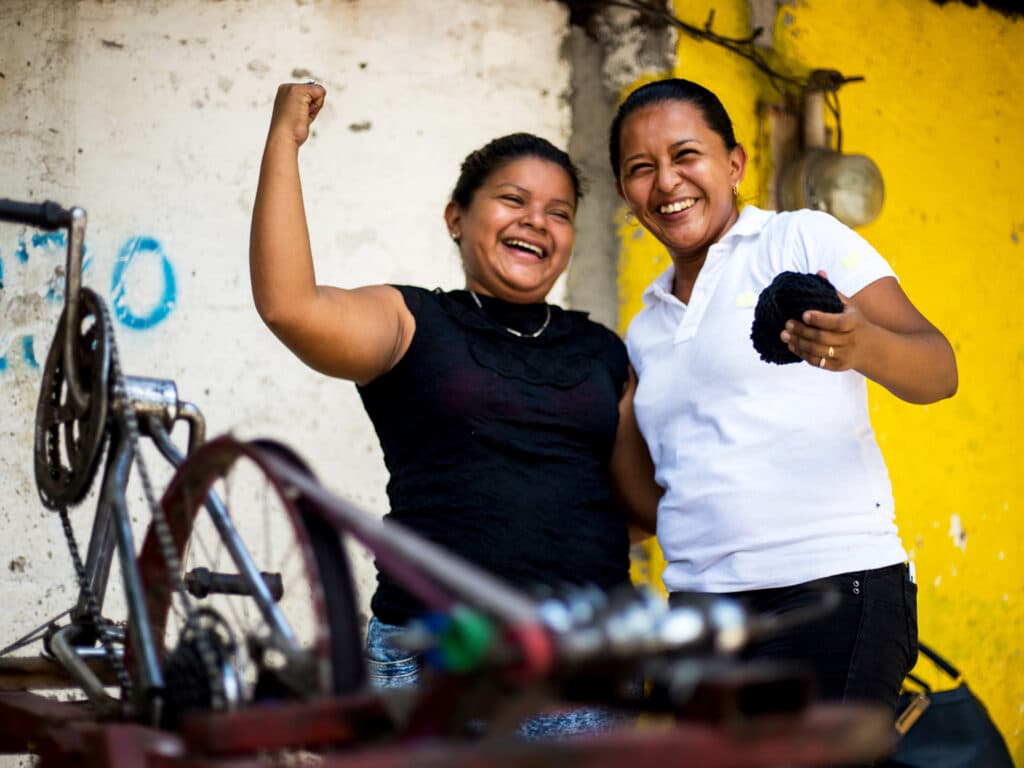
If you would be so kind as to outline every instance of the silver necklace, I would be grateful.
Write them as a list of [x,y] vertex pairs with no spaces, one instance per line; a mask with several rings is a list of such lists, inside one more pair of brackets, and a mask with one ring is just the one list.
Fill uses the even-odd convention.
[[[535,331],[531,333],[525,333],[498,323],[496,324],[511,335],[521,338],[529,338],[531,339],[539,337],[547,328],[551,319],[551,309],[549,304],[545,303],[546,314],[543,324]],[[467,289],[471,295],[478,308],[486,315],[487,314],[477,294],[471,289]]]

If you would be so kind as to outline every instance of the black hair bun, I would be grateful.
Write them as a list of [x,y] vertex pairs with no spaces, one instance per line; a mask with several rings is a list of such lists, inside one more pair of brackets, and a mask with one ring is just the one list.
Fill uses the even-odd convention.
[[761,292],[755,310],[750,339],[763,361],[781,365],[799,362],[803,359],[790,351],[787,345],[781,341],[780,336],[787,320],[800,318],[806,310],[815,310],[833,313],[842,313],[843,306],[835,288],[828,279],[816,274],[806,274],[787,271],[781,273]]

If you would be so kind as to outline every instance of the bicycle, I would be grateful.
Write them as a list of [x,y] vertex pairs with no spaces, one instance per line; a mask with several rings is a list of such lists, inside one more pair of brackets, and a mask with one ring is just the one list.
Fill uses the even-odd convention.
[[[305,698],[354,690],[362,685],[363,672],[352,582],[340,539],[271,486],[263,496],[251,489],[263,479],[256,470],[235,483],[223,480],[192,503],[163,509],[157,500],[140,446],[146,438],[172,467],[179,467],[205,440],[205,420],[196,405],[179,399],[174,381],[124,375],[107,306],[97,294],[81,284],[86,215],[81,208],[0,200],[0,220],[68,234],[63,308],[43,370],[35,421],[34,470],[41,503],[59,514],[79,586],[75,605],[0,651],[0,657],[43,639],[45,663],[20,656],[5,660],[5,672],[18,671],[31,683],[32,671],[56,662],[102,717],[173,726],[190,708],[233,709],[264,697]],[[82,560],[68,512],[87,497],[106,454],[86,557]],[[126,495],[131,467],[136,466],[151,520],[137,554]],[[258,554],[243,542],[225,499],[233,506],[259,504],[265,526]],[[124,591],[127,619],[121,624],[102,615],[115,555]],[[177,422],[187,423],[187,449],[181,450],[170,437]],[[280,539],[287,536],[292,544],[283,552]]]

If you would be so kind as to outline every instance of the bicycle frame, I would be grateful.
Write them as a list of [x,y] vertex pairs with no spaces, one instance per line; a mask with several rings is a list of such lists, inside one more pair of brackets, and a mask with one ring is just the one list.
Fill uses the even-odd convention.
[[[50,651],[101,713],[154,721],[159,718],[159,701],[164,690],[163,672],[147,608],[136,556],[136,549],[125,492],[138,447],[133,443],[123,414],[114,412],[105,428],[109,441],[84,567],[84,580],[70,614],[70,624],[51,633],[47,639]],[[32,204],[0,200],[0,219],[52,230],[67,229],[64,338],[54,338],[52,344],[59,349],[70,406],[83,413],[95,397],[107,397],[108,392],[90,392],[84,384],[75,354],[76,330],[81,308],[82,270],[86,214],[79,206],[66,210],[54,203]],[[125,376],[125,400],[139,425],[139,435],[148,437],[168,463],[177,468],[205,439],[205,422],[197,406],[179,399],[174,381]],[[93,647],[97,638],[89,603],[94,598],[101,613],[115,555],[119,563],[127,607],[126,627],[133,652],[136,685],[127,712],[122,711],[122,702],[105,692],[111,675],[94,669],[96,657],[104,657],[104,651]],[[253,600],[270,633],[270,645],[293,661],[299,653],[293,631],[276,603],[274,594],[235,528],[221,500],[210,492],[203,503],[237,570],[242,586]],[[184,421],[189,425],[188,448],[184,453],[171,441],[170,432],[177,421]]]

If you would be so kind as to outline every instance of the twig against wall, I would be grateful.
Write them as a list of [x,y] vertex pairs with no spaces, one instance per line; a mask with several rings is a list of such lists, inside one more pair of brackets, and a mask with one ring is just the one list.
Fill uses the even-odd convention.
[[[764,30],[760,27],[754,28],[748,36],[732,37],[716,33],[713,28],[715,13],[713,8],[702,26],[696,26],[680,19],[665,7],[663,3],[641,0],[567,0],[576,21],[581,22],[596,10],[606,7],[616,7],[638,11],[648,17],[678,29],[697,39],[715,44],[748,61],[759,71],[764,74],[773,87],[782,95],[800,95],[807,90],[822,86],[820,76],[810,75],[801,77],[781,70],[778,65],[772,63],[764,48],[756,45]],[[834,92],[845,83],[862,80],[860,76],[846,77],[833,70],[829,70],[831,75],[827,90]]]

